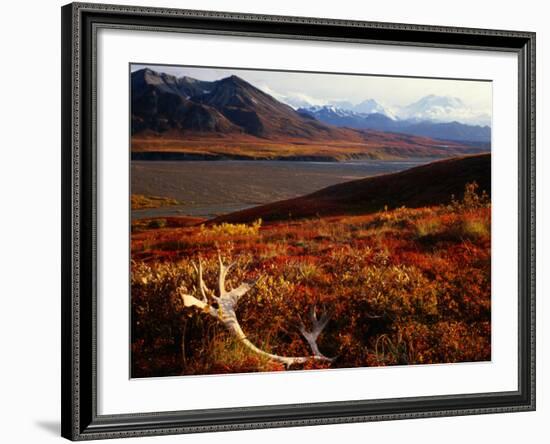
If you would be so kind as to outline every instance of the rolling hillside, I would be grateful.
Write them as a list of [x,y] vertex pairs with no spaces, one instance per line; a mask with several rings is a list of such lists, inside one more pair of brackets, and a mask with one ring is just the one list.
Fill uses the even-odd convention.
[[462,196],[466,183],[477,182],[480,189],[490,193],[491,187],[491,158],[489,154],[478,155],[439,161],[400,172],[372,177],[348,182],[328,187],[311,194],[297,198],[272,203],[225,215],[212,220],[214,224],[223,222],[238,223],[255,221],[260,218],[266,222],[322,216],[338,216],[348,214],[364,214],[383,210],[386,206],[390,209],[402,206],[413,208],[448,203],[454,194],[457,198]]

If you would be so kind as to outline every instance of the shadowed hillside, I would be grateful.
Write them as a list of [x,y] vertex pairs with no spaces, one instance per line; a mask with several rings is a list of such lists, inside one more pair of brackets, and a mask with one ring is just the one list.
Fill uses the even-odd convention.
[[322,216],[335,216],[349,214],[363,214],[379,211],[385,208],[396,208],[402,206],[413,208],[449,203],[452,194],[460,198],[467,183],[477,182],[480,189],[490,193],[491,183],[491,154],[483,154],[439,161],[397,173],[377,176],[353,181],[328,187],[311,194],[297,198],[277,202],[252,208],[222,216],[211,221],[212,223],[227,222],[250,222],[260,218],[264,221],[273,221]]

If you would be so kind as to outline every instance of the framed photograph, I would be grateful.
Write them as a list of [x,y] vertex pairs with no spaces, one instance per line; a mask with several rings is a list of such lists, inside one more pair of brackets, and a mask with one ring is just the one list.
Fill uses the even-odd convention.
[[62,436],[78,440],[535,410],[535,34],[525,32],[74,3],[62,7]]

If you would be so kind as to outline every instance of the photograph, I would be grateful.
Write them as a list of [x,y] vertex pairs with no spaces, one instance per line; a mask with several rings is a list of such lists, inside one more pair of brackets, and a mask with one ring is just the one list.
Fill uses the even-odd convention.
[[491,165],[493,84],[491,80],[250,69],[235,67],[164,65],[142,62],[129,64],[130,112],[129,118],[130,220],[130,378],[244,373],[469,363],[491,361]]
[[[60,171],[61,309],[61,354],[61,375],[61,435],[72,441],[127,438],[182,439],[173,435],[240,431],[237,435],[299,441],[323,427],[321,441],[334,442],[348,427],[351,434],[371,433],[380,442],[389,436],[435,442],[445,435],[460,443],[469,437],[447,431],[473,421],[476,435],[488,441],[524,441],[528,428],[542,424],[539,413],[509,415],[537,410],[537,290],[538,250],[537,224],[537,136],[537,30],[543,28],[524,7],[507,17],[479,4],[457,9],[449,23],[448,11],[405,2],[386,15],[340,3],[315,9],[293,2],[291,10],[233,6],[229,11],[161,6],[72,3],[61,7],[61,77],[59,85],[61,157],[51,156]],[[32,233],[49,240],[36,225],[40,203],[43,181],[23,200],[16,185],[11,193],[28,211],[26,236]],[[13,132],[20,145],[28,134],[42,140],[52,123],[38,118],[29,132],[27,100],[11,112],[26,129]],[[18,72],[34,92],[38,62],[33,58]],[[42,301],[42,279],[24,267],[16,288],[35,282]],[[30,363],[24,380],[51,387]],[[45,162],[22,160],[15,164],[44,170]],[[19,269],[32,249],[19,249]],[[37,310],[34,320],[43,323],[45,310]],[[48,60],[47,52],[23,51]],[[430,433],[415,433],[424,421]],[[44,143],[34,143],[36,153],[43,154]],[[14,333],[22,320],[12,315]],[[57,75],[56,70],[40,70],[41,75]],[[19,248],[22,237],[9,233]],[[28,157],[28,145],[19,150]]]

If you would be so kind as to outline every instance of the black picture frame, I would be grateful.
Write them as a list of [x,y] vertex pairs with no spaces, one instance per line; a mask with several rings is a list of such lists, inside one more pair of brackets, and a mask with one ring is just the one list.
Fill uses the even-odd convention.
[[[74,3],[62,7],[62,129],[62,437],[77,440],[325,424],[523,411],[535,410],[535,33],[525,32],[295,17],[272,16],[218,12]],[[96,156],[95,61],[96,31],[101,27],[109,27],[232,35],[417,46],[511,52],[517,55],[519,68],[519,136],[518,143],[519,177],[518,189],[519,205],[519,248],[518,391],[339,402],[145,413],[102,416],[97,414],[96,347]]]

